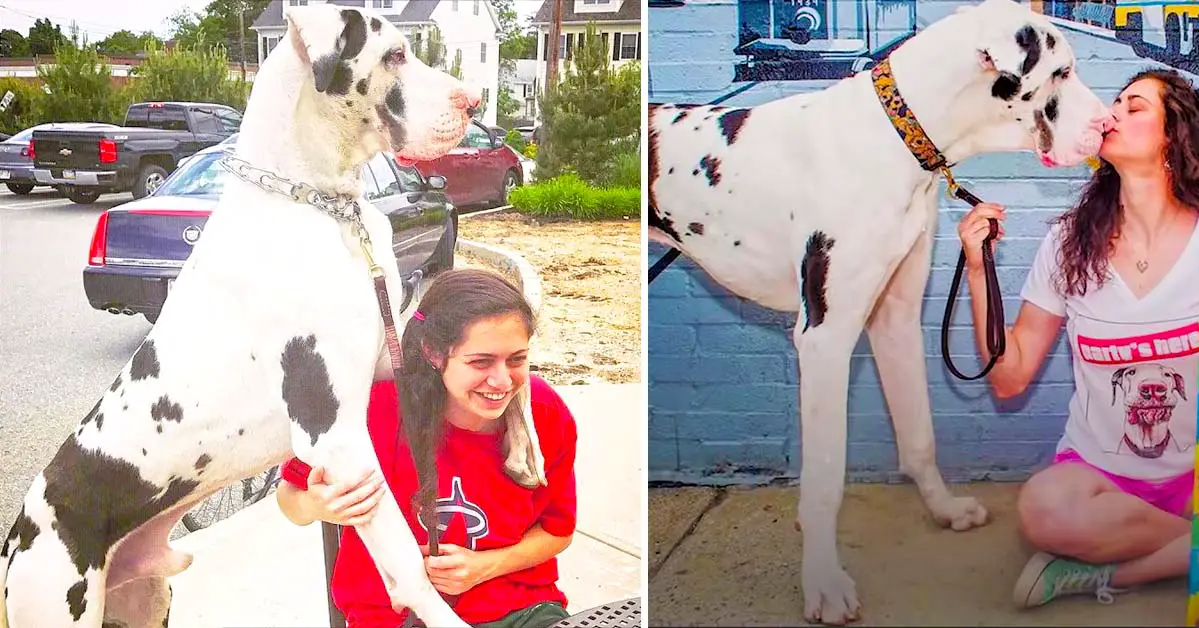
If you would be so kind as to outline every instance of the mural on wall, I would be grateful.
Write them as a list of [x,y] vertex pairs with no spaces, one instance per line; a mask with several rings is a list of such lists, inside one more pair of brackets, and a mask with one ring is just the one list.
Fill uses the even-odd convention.
[[[736,83],[770,81],[838,80],[868,68],[916,33],[921,25],[937,20],[960,3],[923,0],[735,0],[737,37],[731,50],[723,51],[734,57],[732,82]],[[1030,0],[1029,5],[1035,11],[1055,19],[1062,27],[1073,27],[1094,36],[1126,44],[1137,57],[1158,62],[1192,73],[1199,73],[1199,47],[1194,40],[1199,24],[1199,0]],[[704,0],[649,0],[649,8],[656,10],[684,7]]]

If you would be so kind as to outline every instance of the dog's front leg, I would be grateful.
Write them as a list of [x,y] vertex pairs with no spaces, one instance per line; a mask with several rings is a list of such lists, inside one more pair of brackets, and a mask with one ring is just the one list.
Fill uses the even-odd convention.
[[[295,456],[314,467],[322,466],[328,483],[353,481],[371,471],[382,474],[366,425],[366,414],[371,383],[368,373],[358,380],[341,378],[323,386],[319,376],[305,378],[301,368],[284,374],[284,396],[291,418],[292,443]],[[393,495],[380,501],[370,521],[356,528],[377,567],[394,608],[408,608],[428,626],[467,627],[433,586],[426,573],[419,546]],[[355,368],[341,369],[330,367],[328,373],[353,373]],[[289,386],[289,377],[294,377],[294,383]]]
[[[985,524],[988,516],[985,508],[974,498],[953,496],[946,486],[936,462],[935,442],[928,388],[920,316],[931,260],[932,243],[936,217],[936,188],[927,193],[917,195],[902,234],[903,241],[914,241],[913,247],[897,268],[882,294],[866,329],[895,431],[901,470],[915,481],[926,506],[938,524],[961,531]],[[920,216],[930,216],[923,225]]]

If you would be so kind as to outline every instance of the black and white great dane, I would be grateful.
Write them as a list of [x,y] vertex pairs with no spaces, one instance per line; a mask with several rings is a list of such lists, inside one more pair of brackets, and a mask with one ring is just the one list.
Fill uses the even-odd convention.
[[[381,150],[407,162],[440,157],[459,142],[480,99],[455,78],[420,63],[402,33],[375,11],[321,4],[287,8],[288,35],[262,65],[255,81],[224,191],[153,330],[31,486],[0,552],[0,628],[116,627],[137,628],[165,626],[170,604],[169,577],[185,570],[193,557],[169,548],[168,533],[184,513],[214,491],[294,456],[326,468],[333,483],[379,467],[366,427],[365,413],[372,380],[392,379],[393,371],[369,260],[382,267],[394,319],[401,328],[415,306],[398,311],[404,290],[393,252],[391,224],[363,197],[359,168]],[[383,499],[371,521],[358,529],[378,568],[395,607],[408,607],[429,626],[466,626],[428,581],[420,550],[394,499]],[[545,482],[541,454],[532,426],[526,390],[517,395],[525,413],[506,430],[508,475],[528,487]],[[362,240],[357,224],[363,225],[370,241]]]
[[[953,496],[937,468],[920,315],[938,214],[939,170],[922,168],[883,106],[868,70],[820,90],[745,108],[659,104],[649,110],[649,237],[679,250],[730,292],[768,308],[799,313],[792,339],[798,355],[802,467],[796,525],[803,532],[802,583],[805,619],[838,625],[856,619],[861,611],[855,584],[841,564],[835,535],[843,495],[847,444],[847,391],[851,353],[864,328],[871,345],[895,430],[901,471],[913,478],[929,511],[938,523],[960,531],[986,524],[988,513],[974,498]],[[930,24],[888,55],[894,83],[926,133],[951,166],[982,153],[1034,150],[1046,166],[1076,165],[1098,152],[1108,110],[1075,74],[1075,57],[1067,39],[1049,20],[1010,0],[985,0]]]

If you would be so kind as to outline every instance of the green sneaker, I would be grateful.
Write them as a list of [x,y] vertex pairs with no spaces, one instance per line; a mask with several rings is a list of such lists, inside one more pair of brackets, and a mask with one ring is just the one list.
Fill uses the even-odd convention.
[[1038,552],[1027,563],[1015,586],[1013,596],[1016,607],[1023,609],[1032,608],[1045,604],[1058,597],[1080,594],[1094,594],[1100,603],[1111,604],[1115,594],[1123,591],[1111,587],[1109,583],[1116,564],[1096,565],[1057,556],[1044,552]]

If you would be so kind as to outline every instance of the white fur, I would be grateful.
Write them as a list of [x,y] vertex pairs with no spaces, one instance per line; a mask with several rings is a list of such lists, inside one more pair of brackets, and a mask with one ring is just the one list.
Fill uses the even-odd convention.
[[[924,171],[902,142],[879,103],[868,70],[819,91],[787,97],[751,108],[733,144],[727,144],[718,122],[725,110],[697,106],[675,123],[682,109],[663,104],[651,112],[651,211],[670,221],[681,242],[652,227],[651,238],[677,248],[729,291],[769,308],[800,313],[793,337],[799,360],[802,466],[797,524],[803,531],[802,583],[805,618],[839,625],[858,617],[860,606],[853,579],[843,570],[837,549],[836,522],[843,495],[847,437],[847,390],[851,352],[864,329],[870,340],[895,429],[901,470],[914,479],[930,512],[940,524],[963,530],[986,523],[987,510],[972,498],[955,497],[947,489],[936,463],[920,317],[938,214],[938,174]],[[1034,150],[1056,164],[1075,164],[1096,152],[1106,108],[1072,72],[1060,83],[1050,77],[1056,68],[1074,66],[1066,36],[1044,18],[1009,0],[988,0],[931,24],[889,55],[898,89],[929,135],[952,164],[988,152]],[[1002,69],[1020,74],[1024,54],[1013,37],[1026,23],[1057,40],[1052,52],[1042,45],[1041,61],[1022,78],[1023,91],[1039,88],[1029,100],[1002,101],[991,95],[992,85]],[[801,275],[809,237],[817,231],[831,239],[825,286],[827,313],[820,324],[808,328]],[[1052,146],[1038,146],[1032,116],[1056,92],[1061,103]],[[709,156],[719,160],[719,182],[712,186],[700,161]],[[688,233],[694,222],[703,234]]]
[[[192,557],[169,549],[168,532],[188,509],[220,488],[296,456],[311,464],[324,466],[332,483],[379,467],[366,427],[365,415],[371,381],[393,378],[379,308],[365,257],[350,227],[315,209],[229,176],[221,199],[147,341],[156,348],[159,376],[130,382],[133,360],[121,371],[123,385],[105,392],[99,404],[105,423],[83,423],[76,434],[79,446],[133,466],[142,480],[162,488],[172,479],[198,480],[200,484],[172,506],[115,543],[104,567],[84,573],[86,609],[77,621],[70,616],[65,593],[81,579],[54,525],[60,516],[44,497],[49,475],[40,472],[24,500],[24,512],[41,530],[29,548],[0,563],[0,582],[9,592],[0,598],[0,628],[79,626],[98,628],[106,618],[131,627],[161,626],[171,598],[166,578],[185,570]],[[361,195],[360,167],[381,149],[418,159],[444,153],[461,139],[469,119],[464,109],[472,98],[454,78],[424,66],[411,53],[401,68],[383,66],[385,51],[409,44],[383,16],[366,9],[359,12],[382,21],[380,33],[368,32],[363,51],[350,61],[355,77],[370,75],[370,88],[363,96],[352,86],[346,98],[315,92],[311,62],[333,51],[343,25],[338,6],[289,7],[290,37],[261,66],[245,115],[236,155],[257,167],[326,192],[357,196],[376,262],[384,268],[393,315],[400,332],[417,304],[414,299],[406,312],[395,311],[405,294],[392,249],[392,230],[386,218]],[[418,546],[394,499],[383,499],[371,521],[358,530],[381,573],[396,608],[407,607],[430,626],[465,626],[427,580]],[[309,434],[291,421],[283,398],[281,354],[290,339],[314,335],[338,404],[334,424],[313,444]],[[508,429],[508,473],[527,487],[546,482],[526,390],[520,396],[526,421]],[[407,144],[395,147],[374,108],[396,83],[404,87]],[[153,421],[148,409],[165,394],[183,410],[181,421]],[[104,485],[100,477],[89,489],[117,497],[130,487]],[[211,459],[201,474],[196,468],[202,455]],[[96,535],[107,524],[97,520]]]

